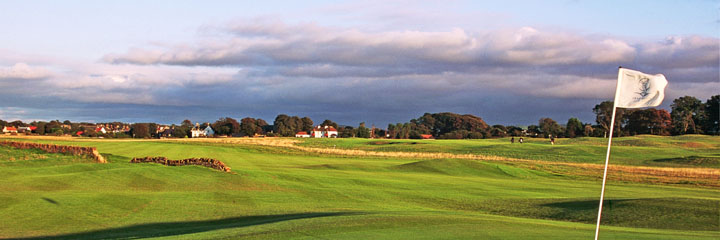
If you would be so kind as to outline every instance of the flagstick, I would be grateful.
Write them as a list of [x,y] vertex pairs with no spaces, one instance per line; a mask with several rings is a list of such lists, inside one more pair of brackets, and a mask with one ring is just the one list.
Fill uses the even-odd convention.
[[598,240],[600,223],[603,204],[605,187],[606,183],[607,173],[609,160],[611,143],[613,135],[614,123],[616,112],[617,97],[620,89],[621,74],[622,72],[620,68],[618,71],[618,78],[615,97],[613,104],[613,108],[611,120],[610,130],[607,150],[603,178],[601,192],[596,229],[595,236],[594,240]]

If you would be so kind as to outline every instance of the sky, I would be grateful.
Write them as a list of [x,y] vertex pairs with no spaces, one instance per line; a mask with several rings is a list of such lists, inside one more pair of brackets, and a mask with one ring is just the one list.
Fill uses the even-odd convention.
[[170,124],[189,119],[194,122],[212,122],[222,117],[243,118],[262,118],[270,122],[279,114],[310,116],[317,124],[329,118],[339,124],[357,126],[360,122],[384,128],[389,123],[406,122],[425,113],[452,112],[479,116],[490,124],[517,125],[537,124],[540,118],[549,117],[561,123],[574,116],[585,122],[594,123],[593,107],[603,101],[613,99],[618,65],[652,74],[663,73],[669,82],[662,108],[668,109],[673,99],[689,94],[703,101],[720,93],[720,1],[586,1],[578,0],[540,1],[118,1],[31,1],[0,1],[0,119],[29,121],[53,119],[92,122],[153,122]]

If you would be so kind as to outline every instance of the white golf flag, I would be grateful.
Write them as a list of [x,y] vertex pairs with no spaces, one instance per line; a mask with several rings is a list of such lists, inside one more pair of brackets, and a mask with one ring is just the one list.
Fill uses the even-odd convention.
[[664,91],[668,83],[664,75],[660,74],[654,75],[647,74],[637,71],[623,68],[619,68],[618,83],[615,99],[616,107],[627,108],[631,108],[654,107],[660,105],[664,97]]

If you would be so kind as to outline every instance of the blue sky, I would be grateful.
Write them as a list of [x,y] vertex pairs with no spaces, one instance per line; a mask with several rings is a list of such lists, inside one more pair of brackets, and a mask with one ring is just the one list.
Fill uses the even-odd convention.
[[312,117],[317,123],[327,118],[349,126],[364,122],[381,126],[396,122],[405,122],[426,112],[450,111],[478,115],[491,124],[536,124],[540,117],[550,117],[562,123],[572,116],[587,122],[593,122],[592,106],[612,97],[617,66],[621,65],[650,73],[664,73],[670,82],[663,107],[667,108],[674,98],[690,94],[703,100],[720,93],[718,62],[719,1],[329,1],[133,1],[111,2],[85,1],[5,1],[0,10],[0,120],[61,120],[102,122],[109,121],[178,123],[186,118],[196,121],[213,121],[221,117],[259,117],[271,121],[280,113]]

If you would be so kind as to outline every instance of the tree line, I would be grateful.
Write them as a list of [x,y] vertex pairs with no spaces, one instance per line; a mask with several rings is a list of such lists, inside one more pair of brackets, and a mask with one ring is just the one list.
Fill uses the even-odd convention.
[[[715,95],[703,102],[695,97],[689,96],[683,96],[672,101],[671,108],[671,113],[663,109],[657,109],[653,108],[645,109],[626,109],[618,108],[616,112],[615,127],[613,134],[617,136],[630,136],[639,134],[668,135],[699,134],[717,135],[720,134],[719,123],[720,95]],[[607,134],[610,127],[613,101],[606,101],[596,105],[593,109],[599,129],[603,134]]]
[[[563,125],[550,118],[540,118],[537,125],[530,125],[525,128],[519,126],[489,125],[482,118],[469,114],[445,113],[426,113],[418,118],[405,123],[389,124],[385,130],[373,127],[368,128],[363,121],[356,127],[339,125],[328,118],[318,125],[334,127],[338,132],[338,137],[410,139],[419,139],[429,135],[437,139],[475,139],[514,136],[547,137],[603,137],[608,135],[613,105],[613,101],[602,101],[591,110],[596,114],[595,124],[583,123],[576,118],[571,118]],[[186,119],[179,124],[165,125],[154,123],[129,123],[113,122],[96,124],[54,120],[47,122],[37,120],[27,124],[20,121],[7,122],[0,119],[0,128],[7,126],[20,127],[34,126],[33,134],[44,135],[79,135],[89,137],[124,138],[153,138],[166,137],[185,138],[191,136],[191,131],[195,126],[204,129],[209,126],[214,130],[216,135],[237,137],[248,136],[292,137],[299,132],[311,132],[316,125],[310,117],[289,116],[285,114],[278,114],[271,125],[263,119],[249,117],[243,118],[239,121],[230,117],[223,117],[214,122],[193,125],[192,121]],[[645,109],[626,109],[618,108],[616,112],[614,136],[630,136],[639,134],[668,135],[697,134],[707,134],[716,135],[720,134],[720,112],[720,95],[715,95],[704,102],[692,96],[686,96],[675,99],[671,105],[671,111],[653,108]],[[103,133],[95,131],[98,126],[107,127],[107,132]]]
[[[387,129],[389,138],[406,139],[418,139],[427,134],[439,139],[471,139],[513,136],[548,137],[603,137],[608,135],[612,115],[613,101],[603,101],[592,109],[596,116],[595,124],[583,123],[578,118],[569,118],[564,126],[550,118],[540,118],[537,125],[530,125],[524,128],[518,126],[488,125],[479,117],[467,114],[463,115],[452,113],[426,113],[422,116],[405,123],[390,124]],[[716,135],[720,134],[719,123],[720,95],[716,95],[704,102],[692,96],[686,96],[675,99],[671,105],[671,113],[663,109],[650,108],[646,109],[628,109],[618,108],[616,112],[614,136],[629,136],[641,134],[664,135],[703,134]]]

